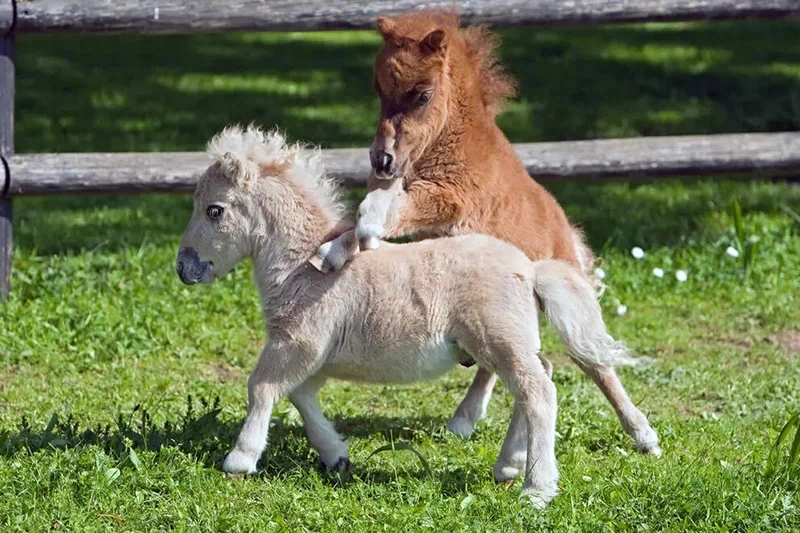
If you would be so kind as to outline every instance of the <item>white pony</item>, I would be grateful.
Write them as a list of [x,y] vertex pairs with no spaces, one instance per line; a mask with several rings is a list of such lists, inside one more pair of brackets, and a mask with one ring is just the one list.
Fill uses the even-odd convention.
[[609,365],[628,361],[625,347],[608,334],[593,289],[577,269],[557,261],[532,262],[517,248],[489,236],[471,235],[403,244],[384,244],[378,250],[360,253],[340,271],[324,274],[309,263],[321,244],[353,228],[334,186],[324,176],[318,153],[287,145],[280,133],[231,127],[214,137],[207,148],[214,162],[202,176],[195,193],[193,214],[183,237],[177,260],[177,272],[184,283],[210,282],[230,271],[239,260],[251,256],[270,337],[249,380],[249,411],[234,448],[222,465],[228,473],[252,473],[266,445],[271,411],[280,397],[287,394],[302,416],[309,440],[329,469],[349,468],[348,446],[319,408],[317,393],[327,378],[398,384],[438,377],[459,363],[474,362],[499,374],[515,398],[513,416],[493,473],[497,481],[508,481],[524,471],[523,493],[537,506],[543,506],[557,494],[558,471],[555,454],[556,390],[538,356],[540,342],[537,314],[540,307],[560,334],[574,360]]

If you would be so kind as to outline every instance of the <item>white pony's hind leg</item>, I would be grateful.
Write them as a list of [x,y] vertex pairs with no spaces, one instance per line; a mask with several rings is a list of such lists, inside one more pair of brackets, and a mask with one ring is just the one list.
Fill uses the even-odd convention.
[[[559,491],[557,484],[559,474],[555,454],[555,430],[557,406],[555,386],[539,363],[525,360],[524,355],[516,361],[507,361],[499,371],[515,398],[515,414],[510,425],[507,438],[508,448],[504,442],[503,451],[495,468],[496,478],[499,468],[507,467],[506,474],[514,474],[513,470],[514,466],[520,464],[522,443],[526,449],[525,474],[522,495],[527,496],[536,507],[543,508]],[[499,481],[503,481],[502,472]]]
[[325,382],[325,377],[313,376],[290,393],[289,398],[302,416],[307,436],[312,446],[319,452],[322,461],[328,469],[343,470],[348,470],[350,465],[348,457],[348,444],[336,431],[332,424],[324,415],[318,402],[318,392]]
[[[455,434],[468,439],[474,431],[478,422],[484,418],[497,378],[492,372],[479,368],[477,373],[470,386],[465,397],[448,423],[448,429]],[[539,358],[548,377],[552,377],[553,368],[551,363],[540,354]]]
[[478,421],[484,417],[494,387],[498,376],[480,367],[464,398],[448,424],[448,429],[455,434],[468,439],[473,432]]
[[512,480],[519,476],[526,464],[527,452],[527,438],[526,423],[522,412],[518,403],[514,407],[512,416],[506,436],[499,456],[494,468],[494,477],[496,482],[501,483]]

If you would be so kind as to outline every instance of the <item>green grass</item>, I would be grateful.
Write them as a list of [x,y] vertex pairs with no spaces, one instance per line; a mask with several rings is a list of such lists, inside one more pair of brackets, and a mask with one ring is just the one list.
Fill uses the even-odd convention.
[[[555,361],[559,406],[557,450],[564,492],[542,513],[518,499],[519,483],[507,491],[492,482],[491,473],[510,414],[510,398],[500,386],[476,435],[469,442],[453,437],[444,428],[474,372],[462,368],[435,382],[399,387],[331,384],[322,391],[323,409],[352,440],[353,478],[345,481],[320,471],[293,408],[284,401],[258,476],[234,482],[218,470],[246,412],[246,378],[266,337],[247,263],[213,286],[186,288],[173,273],[174,253],[191,208],[190,197],[161,195],[28,198],[16,200],[13,295],[0,311],[0,529],[92,531],[97,530],[393,531],[398,530],[505,531],[755,531],[800,529],[800,499],[796,477],[765,473],[771,447],[788,418],[800,409],[800,215],[800,189],[783,183],[740,181],[568,184],[550,187],[602,257],[609,288],[602,301],[611,330],[653,363],[621,371],[625,384],[663,438],[663,458],[637,456],[601,393],[567,360],[549,329],[544,350]],[[17,151],[196,150],[219,128],[233,121],[277,123],[295,138],[331,146],[367,145],[378,110],[370,91],[370,64],[379,40],[369,33],[132,38],[19,38],[19,42]],[[513,141],[800,129],[800,25],[775,23],[619,27],[506,31],[502,56],[522,82],[521,96],[499,120]],[[759,237],[759,250],[749,273],[724,251],[738,239],[731,205],[741,203],[743,235]],[[390,442],[409,443],[426,458],[430,472],[408,451],[369,454]],[[632,245],[647,250],[641,262],[630,257]],[[674,280],[677,268],[689,271],[686,284]],[[654,266],[667,271],[663,280],[652,276]],[[628,305],[627,315],[616,316],[617,303]]]

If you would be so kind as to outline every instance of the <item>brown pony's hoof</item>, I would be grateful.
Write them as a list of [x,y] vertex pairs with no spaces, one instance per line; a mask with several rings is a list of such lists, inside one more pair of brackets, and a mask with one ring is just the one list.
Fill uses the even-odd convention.
[[323,273],[330,273],[333,269],[332,265],[325,259],[324,259],[318,254],[307,261],[319,271]]
[[361,251],[371,250],[375,250],[379,248],[380,244],[380,240],[376,237],[368,236],[370,237],[363,237],[359,239],[359,247]]

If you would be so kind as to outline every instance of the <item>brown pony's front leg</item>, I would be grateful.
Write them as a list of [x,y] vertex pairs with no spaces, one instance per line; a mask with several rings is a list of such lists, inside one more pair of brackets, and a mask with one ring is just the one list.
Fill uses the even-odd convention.
[[371,190],[359,206],[356,234],[362,250],[377,248],[381,239],[400,237],[424,231],[440,233],[446,233],[450,227],[461,220],[464,212],[463,202],[455,192],[440,184],[420,180],[411,183],[406,190],[402,178],[391,180],[373,180],[370,185]]
[[308,261],[321,272],[326,273],[334,270],[338,271],[356,255],[359,251],[357,241],[355,237],[355,229],[351,229],[346,231],[336,238],[323,244],[318,250],[317,254]]

